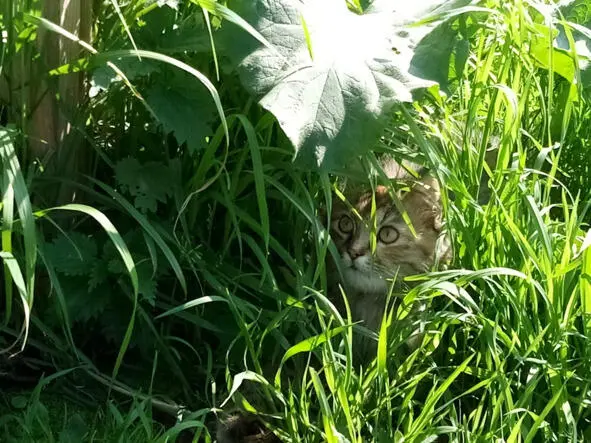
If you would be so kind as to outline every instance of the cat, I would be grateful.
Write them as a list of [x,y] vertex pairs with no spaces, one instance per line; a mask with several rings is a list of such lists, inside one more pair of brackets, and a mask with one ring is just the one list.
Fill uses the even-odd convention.
[[[345,189],[348,205],[334,197],[330,221],[329,231],[339,253],[340,269],[332,260],[327,264],[330,284],[330,296],[338,307],[343,310],[341,286],[351,310],[352,320],[361,322],[363,326],[375,332],[379,331],[388,295],[393,284],[396,292],[401,292],[403,277],[423,273],[432,269],[436,263],[446,264],[450,259],[451,249],[449,239],[443,231],[443,216],[439,182],[431,175],[427,174],[415,165],[408,165],[423,175],[420,179],[415,179],[403,166],[392,159],[387,158],[380,164],[387,178],[402,181],[411,189],[400,197],[400,203],[409,216],[414,233],[404,220],[387,187],[380,185],[374,190],[354,187],[350,193]],[[376,344],[359,338],[353,347],[363,347],[367,353],[358,348],[356,354],[372,354]],[[370,238],[372,231],[375,235],[375,247],[372,252]],[[375,215],[371,218],[372,196],[375,202]],[[408,342],[413,347],[417,344]]]
[[[439,184],[435,178],[427,174],[418,180],[413,179],[404,166],[391,159],[384,159],[381,166],[387,178],[404,181],[411,188],[400,200],[409,216],[416,235],[409,228],[396,207],[388,189],[384,186],[377,186],[374,193],[366,187],[356,187],[346,193],[348,201],[356,211],[352,210],[343,202],[334,197],[330,221],[329,231],[340,255],[340,267],[329,259],[327,266],[329,276],[331,297],[339,307],[341,285],[345,291],[354,322],[360,320],[369,330],[378,331],[393,277],[399,283],[403,277],[429,271],[439,259],[443,264],[449,260],[451,249],[448,239],[443,233],[443,219]],[[218,425],[217,439],[219,443],[264,443],[279,442],[278,437],[268,430],[255,415],[236,413]],[[375,197],[375,221],[376,247],[372,253],[370,246],[372,193]],[[373,346],[362,339],[355,342],[357,346],[373,352]],[[412,168],[422,172],[416,165],[408,164]]]

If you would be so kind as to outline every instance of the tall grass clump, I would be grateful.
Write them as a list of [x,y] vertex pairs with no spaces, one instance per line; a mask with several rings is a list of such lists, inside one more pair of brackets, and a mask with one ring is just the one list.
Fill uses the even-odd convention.
[[[0,6],[0,163],[3,281],[0,368],[8,381],[2,404],[1,430],[9,439],[167,441],[186,435],[194,441],[214,441],[216,425],[237,410],[253,414],[282,441],[582,441],[591,438],[589,395],[591,310],[588,155],[585,144],[591,122],[588,104],[586,1],[550,3],[519,1],[427,2],[425,8],[380,9],[379,2],[335,1],[321,5],[310,2],[209,1],[133,2],[62,2],[12,1]],[[453,243],[453,260],[449,268],[409,278],[412,290],[391,297],[379,332],[368,331],[336,307],[327,293],[326,258],[337,251],[324,225],[342,179],[356,174],[372,184],[381,177],[374,166],[383,154],[424,164],[442,183],[445,227]],[[362,333],[376,340],[376,353],[366,363],[354,360],[356,337]],[[408,347],[408,338],[420,330],[417,347]]]

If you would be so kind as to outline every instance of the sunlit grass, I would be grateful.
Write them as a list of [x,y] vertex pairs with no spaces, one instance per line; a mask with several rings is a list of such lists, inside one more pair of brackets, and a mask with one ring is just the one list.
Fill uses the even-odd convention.
[[[141,46],[143,22],[157,9],[136,1],[127,5],[113,0],[107,3],[97,36],[94,63],[148,59],[188,73],[187,80],[204,84],[219,118],[203,150],[194,153],[165,137],[141,99],[151,80],[141,76],[113,84],[85,106],[87,121],[81,128],[93,166],[91,177],[79,177],[71,185],[78,191],[76,204],[56,208],[74,213],[68,219],[36,194],[40,188],[66,181],[30,165],[17,148],[25,145],[15,131],[0,131],[2,210],[2,258],[4,266],[3,348],[29,332],[28,350],[54,370],[68,369],[40,382],[25,404],[14,408],[0,420],[0,431],[24,438],[38,436],[52,442],[71,422],[51,423],[41,392],[48,384],[100,409],[95,418],[84,416],[86,438],[103,441],[115,435],[122,441],[172,441],[185,428],[212,442],[216,420],[237,407],[258,414],[282,440],[296,442],[433,441],[442,435],[450,441],[581,441],[591,438],[590,397],[591,262],[588,208],[590,196],[580,149],[591,123],[586,94],[567,80],[559,58],[552,50],[544,61],[530,49],[548,9],[537,3],[489,1],[458,22],[471,47],[465,65],[445,95],[427,95],[415,104],[398,108],[375,151],[414,159],[427,166],[442,182],[447,231],[453,242],[454,260],[448,269],[409,279],[414,285],[407,293],[393,295],[379,331],[367,331],[327,298],[326,257],[337,252],[324,226],[338,176],[304,171],[292,163],[293,152],[274,119],[241,90],[237,79],[221,70],[214,30],[222,17],[263,39],[227,7],[202,0],[177,12],[167,9],[159,19],[185,24],[206,14],[205,40],[212,52],[192,58],[185,49],[165,54]],[[84,233],[100,246],[110,241],[119,256],[103,258],[107,272],[122,265],[124,271],[107,280],[121,301],[122,331],[116,341],[101,341],[100,317],[74,322],[71,297],[106,297],[106,292],[89,292],[91,276],[82,275],[84,288],[71,294],[73,279],[46,253],[48,242],[70,231]],[[177,168],[170,198],[157,200],[154,213],[135,207],[133,197],[114,180],[113,165],[129,156]],[[355,360],[355,342],[361,334],[376,340],[375,353],[366,363]],[[154,282],[153,300],[142,292],[141,263],[151,266],[143,278]],[[76,41],[67,31],[29,15],[27,20]],[[157,409],[170,417],[167,429],[153,418]],[[53,75],[65,75],[71,65],[49,66]],[[35,281],[47,276],[49,281],[33,299]],[[422,331],[416,347],[407,345],[415,332]],[[58,381],[76,380],[79,391]],[[76,414],[63,405],[65,418]],[[361,162],[376,163],[373,154]]]
[[[557,176],[561,151],[569,145],[553,146],[552,121],[556,103],[552,71],[540,71],[528,52],[530,26],[534,27],[528,6],[516,3],[483,18],[462,80],[456,92],[439,103],[423,104],[403,113],[405,120],[393,123],[410,131],[410,140],[446,186],[447,229],[454,241],[455,259],[452,270],[429,275],[404,298],[407,303],[427,302],[427,309],[401,331],[404,308],[397,309],[380,333],[389,332],[387,359],[382,345],[375,361],[364,369],[350,366],[345,329],[329,327],[315,339],[306,338],[294,347],[314,352],[289,389],[288,401],[282,401],[283,421],[277,424],[278,434],[290,441],[335,441],[339,433],[351,441],[377,440],[423,441],[438,435],[446,435],[453,441],[489,441],[505,437],[509,441],[556,440],[581,437],[588,428],[584,404],[587,394],[586,367],[588,342],[580,326],[587,323],[587,281],[579,275],[587,254],[579,252],[584,246],[586,203],[563,187]],[[404,342],[417,325],[427,332],[418,350],[404,352]],[[563,113],[561,127],[577,125],[575,114]],[[294,204],[303,214],[307,205],[295,198]],[[276,390],[285,392],[285,383],[276,378]],[[580,102],[560,103],[576,110]],[[327,315],[326,306],[320,305],[321,320]],[[388,142],[382,150],[398,150]],[[293,347],[283,357],[291,355]]]

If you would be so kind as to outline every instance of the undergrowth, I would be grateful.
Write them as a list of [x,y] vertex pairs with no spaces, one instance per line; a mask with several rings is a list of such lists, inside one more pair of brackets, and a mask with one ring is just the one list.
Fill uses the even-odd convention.
[[[364,54],[379,54],[371,29],[356,20],[381,2],[335,1],[321,13],[310,9],[304,26],[257,23],[247,1],[95,1],[91,11],[80,10],[77,33],[47,1],[7,1],[0,6],[0,137],[3,282],[0,368],[4,381],[0,432],[11,441],[173,441],[185,431],[193,441],[214,441],[215,423],[236,407],[258,413],[282,441],[329,441],[584,441],[591,438],[590,394],[591,260],[589,227],[590,178],[588,87],[588,1],[545,3],[534,1],[432,2],[436,8],[421,16],[429,25],[407,55],[405,35],[384,61]],[[454,259],[450,269],[411,278],[418,283],[391,306],[377,335],[377,356],[365,366],[353,364],[352,335],[364,333],[326,297],[325,257],[335,251],[322,222],[340,177],[361,173],[374,180],[376,159],[384,153],[426,165],[442,182],[447,232],[453,241]],[[350,75],[340,89],[315,97],[315,77],[292,80],[274,74],[300,62],[303,53],[323,75],[327,53],[338,61],[328,74]],[[377,97],[359,72],[382,70],[400,83],[376,82]],[[413,351],[404,344],[417,326],[426,334]],[[367,34],[349,37],[344,17]],[[329,39],[331,22],[346,41]],[[276,3],[290,12],[291,0]],[[427,309],[409,314],[418,302]],[[424,31],[408,26],[407,34]]]

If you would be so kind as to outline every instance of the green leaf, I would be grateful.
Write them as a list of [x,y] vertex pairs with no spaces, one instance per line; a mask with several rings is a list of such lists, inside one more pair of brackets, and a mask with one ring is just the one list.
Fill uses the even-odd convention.
[[135,266],[138,274],[139,286],[138,291],[144,301],[148,303],[152,306],[155,306],[157,287],[157,283],[153,276],[153,270],[150,261],[144,261]]
[[52,208],[36,213],[39,215],[43,215],[50,211],[61,210],[77,212],[83,213],[92,217],[99,223],[114,245],[119,253],[124,263],[130,278],[134,292],[137,294],[138,290],[138,280],[134,261],[124,241],[110,220],[100,211],[90,206],[79,204],[67,204],[62,206]]
[[32,297],[28,294],[22,272],[16,259],[11,253],[4,251],[0,251],[0,259],[3,261],[6,273],[10,275],[12,280],[18,291],[22,303],[24,319],[23,329],[14,344],[16,344],[20,338],[24,336],[22,343],[21,350],[23,349],[27,341],[29,330],[29,324],[32,306],[33,302]]
[[589,0],[562,0],[559,7],[560,11],[565,19],[587,26],[591,20],[591,9],[590,5]]
[[167,199],[173,195],[174,188],[174,184],[178,182],[178,177],[175,176],[171,168],[164,164],[159,162],[148,162],[142,165],[134,158],[128,157],[118,162],[115,167],[115,177],[119,185],[125,191],[135,198],[134,206],[143,212],[156,212],[158,202],[162,203],[166,203]]
[[250,150],[254,176],[255,186],[263,235],[265,243],[265,248],[268,250],[270,233],[270,226],[264,179],[263,164],[260,147],[257,141],[255,129],[249,121],[244,115],[238,114],[237,117],[241,122],[247,137],[248,145]]
[[[162,62],[175,67],[191,75],[207,88],[215,104],[218,113],[220,117],[227,143],[229,146],[229,132],[223,109],[218,92],[215,87],[207,77],[197,70],[183,62],[167,55],[151,51],[141,50],[121,50],[109,52],[99,52],[93,47],[65,29],[44,18],[29,14],[25,14],[24,18],[26,22],[40,26],[57,33],[70,40],[77,43],[92,54],[94,54],[93,62],[103,62],[113,69],[121,77],[126,75],[112,62],[127,58],[145,58]],[[124,80],[129,89],[142,101],[144,100],[137,92],[126,76]]]
[[20,395],[16,395],[12,397],[11,396],[10,404],[16,409],[22,409],[26,408],[28,402],[28,398],[26,396]]
[[320,404],[321,409],[326,441],[332,443],[336,443],[339,441],[336,436],[329,402],[325,391],[317,372],[312,368],[310,368],[310,373],[314,388]]
[[[186,280],[185,280],[183,272],[179,263],[173,252],[161,236],[144,215],[137,211],[131,204],[112,188],[105,184],[90,177],[90,180],[106,192],[122,206],[141,226],[145,231],[154,241],[167,259],[175,274],[184,292],[187,292]],[[137,280],[133,288],[137,290]]]
[[452,27],[450,23],[444,23],[436,28],[423,39],[416,49],[411,64],[410,72],[416,76],[437,82],[442,90],[448,91],[450,80],[456,80],[449,77],[453,73],[456,78],[460,76],[463,71],[467,58],[467,54],[469,45],[468,41],[460,39],[457,31]]
[[105,309],[112,301],[110,293],[110,288],[111,284],[107,282],[102,282],[92,287],[90,284],[86,285],[86,280],[82,277],[71,277],[67,278],[62,278],[60,282],[61,288],[64,294],[65,301],[67,308],[67,314],[73,324],[84,324],[94,319],[102,319]]
[[[535,31],[530,41],[531,53],[543,69],[551,69],[574,85],[579,83],[576,77],[580,75],[580,83],[583,88],[588,88],[591,84],[591,30],[589,29],[591,13],[590,5],[588,0],[560,2],[560,6],[553,11],[553,28],[539,24],[535,25]],[[577,64],[580,71],[577,73]]]
[[235,24],[251,35],[261,43],[267,47],[272,48],[271,44],[255,29],[240,16],[216,0],[191,0],[195,3],[201,6],[202,8],[210,13],[225,19]]
[[182,87],[169,86],[165,86],[162,82],[158,82],[146,93],[146,101],[166,131],[173,133],[179,144],[186,143],[191,152],[206,146],[205,138],[214,134],[211,125],[216,116],[215,109],[212,105],[206,91],[188,87],[191,83],[186,81]]
[[[434,82],[419,78],[409,72],[414,46],[429,31],[426,27],[412,28],[405,26],[415,18],[404,14],[404,21],[400,21],[400,11],[393,11],[391,6],[388,11],[359,15],[349,11],[343,0],[309,1],[284,0],[280,2],[267,0],[241,1],[237,11],[273,45],[273,49],[257,44],[255,40],[230,35],[234,40],[233,48],[240,60],[239,69],[243,82],[257,96],[264,107],[274,114],[295,148],[297,158],[306,165],[330,168],[340,166],[350,158],[370,148],[377,140],[382,130],[385,118],[395,103],[413,101],[412,92],[418,88],[431,86]],[[309,35],[310,49],[306,37],[306,29]],[[435,6],[441,2],[429,2]]]
[[282,358],[280,367],[276,374],[275,383],[279,385],[280,381],[281,366],[289,359],[298,354],[305,352],[309,352],[336,336],[346,331],[349,326],[341,326],[334,328],[315,336],[309,337],[290,347],[285,353]]
[[65,275],[74,276],[91,275],[97,259],[97,245],[95,240],[90,236],[77,232],[69,232],[69,233],[61,235],[45,246],[47,257],[52,263],[55,270]]
[[134,326],[137,306],[139,286],[137,273],[135,264],[126,244],[115,227],[107,217],[100,211],[90,206],[78,204],[67,204],[65,205],[45,210],[38,213],[41,216],[50,211],[59,210],[78,212],[85,214],[95,219],[101,226],[117,249],[125,265],[132,284],[133,292],[133,309],[126,332],[119,350],[112,374],[113,381],[117,375],[130,341]]
[[544,25],[536,25],[532,29],[533,32],[530,35],[530,52],[532,56],[542,68],[553,71],[561,76],[568,81],[572,83],[575,79],[576,67],[574,59],[565,50],[558,48],[553,45],[554,40],[558,33],[557,29],[551,29]]
[[435,405],[439,400],[447,391],[453,382],[459,375],[465,371],[473,357],[474,356],[470,356],[462,362],[437,389],[435,389],[430,392],[420,413],[416,420],[411,427],[411,434],[420,430],[422,426],[430,420],[435,413]]
[[[159,67],[156,62],[149,60],[130,59],[117,60],[117,67],[123,72],[130,81],[147,76],[158,71]],[[99,90],[107,90],[111,84],[121,80],[113,69],[105,65],[101,65],[92,71],[90,96],[94,96]],[[60,73],[68,73],[72,68],[72,64],[67,64],[51,72]]]
[[[183,62],[167,55],[151,51],[141,50],[136,51],[132,50],[121,50],[109,52],[96,53],[96,50],[93,50],[94,57],[93,62],[100,63],[101,61],[107,64],[111,63],[111,68],[113,62],[118,63],[121,59],[142,57],[151,60],[159,61],[175,67],[194,77],[206,88],[215,105],[218,114],[220,118],[227,144],[229,144],[229,132],[222,104],[218,93],[215,87],[207,77],[197,70]],[[70,38],[67,32],[44,19],[37,19],[33,17],[28,17],[33,21],[40,21],[45,26]]]
[[[581,83],[584,88],[588,88],[591,84],[591,30],[587,27],[575,24],[576,23],[569,23],[571,30],[573,39],[579,67],[580,71]],[[569,44],[567,38],[561,33],[556,40],[558,46],[562,41],[564,48],[569,49]],[[561,52],[562,59],[567,56],[565,51]],[[571,58],[571,64],[575,64]],[[555,49],[555,51],[559,51],[561,49]]]
[[232,397],[238,390],[245,380],[253,381],[261,384],[266,386],[270,386],[268,382],[265,378],[258,374],[254,372],[248,370],[237,374],[234,376],[232,386],[228,395],[226,399],[222,402],[221,407],[223,407]]
[[237,7],[239,14],[251,23],[274,48],[269,48],[243,36],[239,38],[235,33],[228,33],[234,44],[230,47],[239,62],[239,72],[244,83],[260,100],[261,105],[274,114],[296,150],[296,158],[309,167],[338,168],[352,157],[370,149],[380,135],[389,112],[396,103],[412,101],[415,90],[433,85],[433,81],[417,77],[425,71],[418,66],[411,70],[415,46],[432,28],[428,26],[407,26],[428,11],[433,12],[442,2],[422,2],[420,8],[411,8],[412,12],[408,14],[406,6],[395,10],[391,4],[375,7],[360,15],[350,11],[343,0],[305,1],[242,0]]

